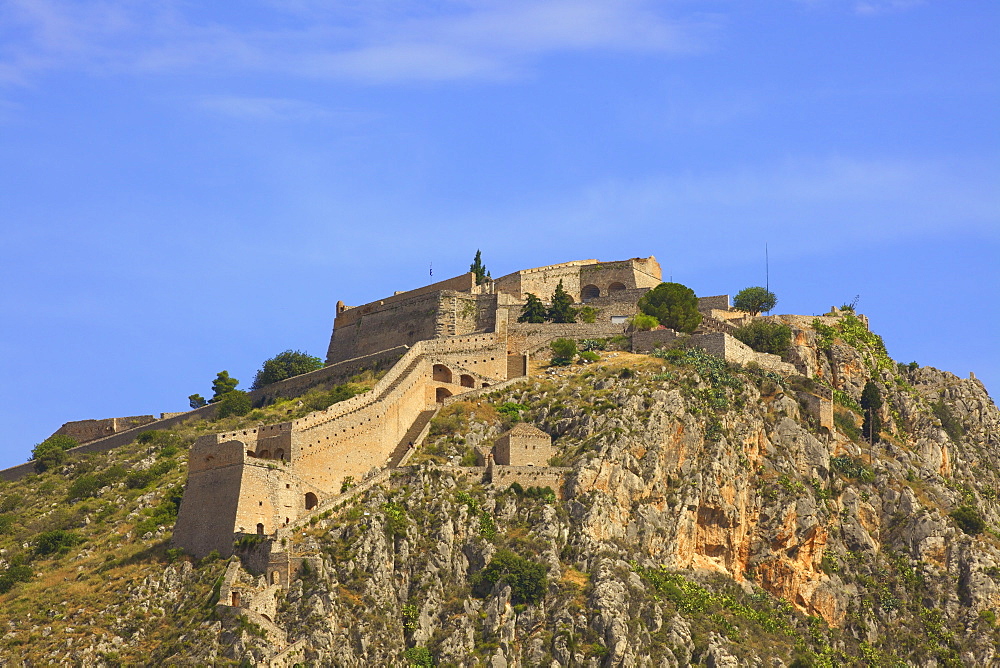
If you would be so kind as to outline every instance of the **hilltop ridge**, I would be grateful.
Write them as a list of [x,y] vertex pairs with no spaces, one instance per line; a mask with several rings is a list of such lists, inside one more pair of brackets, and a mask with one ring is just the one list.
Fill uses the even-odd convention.
[[[788,325],[792,343],[781,356],[758,353],[731,336],[748,319],[720,296],[701,300],[704,325],[691,337],[668,330],[632,333],[619,321],[651,285],[616,290],[591,261],[518,272],[518,280],[565,281],[568,273],[595,278],[573,286],[607,323],[516,324],[524,297],[460,277],[465,293],[450,283],[339,312],[330,350],[349,350],[337,373],[272,392],[256,416],[212,424],[200,413],[105,453],[82,454],[57,471],[0,484],[0,577],[8,577],[1,655],[25,652],[36,663],[63,659],[89,665],[152,661],[340,665],[761,665],[988,665],[998,660],[1000,588],[1000,413],[981,383],[927,367],[896,364],[862,315],[836,308],[824,317],[770,316],[758,320]],[[367,373],[369,392],[312,413],[295,407],[350,372]],[[598,361],[549,367],[549,342],[566,336],[593,352]],[[359,335],[368,318],[392,315],[398,327],[372,352]],[[607,269],[616,276],[646,264],[624,261]],[[126,594],[101,583],[142,580]],[[878,416],[878,434],[866,438],[862,422]],[[431,334],[401,347],[393,337],[414,337]],[[867,409],[872,386],[881,404]]]

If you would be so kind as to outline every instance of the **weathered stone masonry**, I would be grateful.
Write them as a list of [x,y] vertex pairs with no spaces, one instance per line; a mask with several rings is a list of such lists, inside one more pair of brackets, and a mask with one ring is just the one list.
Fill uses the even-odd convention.
[[[189,480],[174,532],[174,542],[199,557],[215,549],[224,555],[232,554],[234,534],[257,534],[272,537],[339,494],[346,477],[358,480],[400,460],[410,444],[403,438],[447,398],[503,382],[526,372],[527,348],[542,345],[555,333],[508,335],[527,291],[550,295],[560,280],[576,300],[592,299],[614,312],[634,313],[635,299],[660,281],[660,267],[653,257],[606,263],[590,260],[521,271],[478,286],[470,273],[357,307],[338,306],[326,364],[337,367],[350,359],[380,358],[385,351],[407,350],[371,391],[292,422],[202,437],[192,448]],[[578,329],[605,335],[618,331],[605,313],[602,322]],[[524,471],[526,477],[536,478],[542,472]]]

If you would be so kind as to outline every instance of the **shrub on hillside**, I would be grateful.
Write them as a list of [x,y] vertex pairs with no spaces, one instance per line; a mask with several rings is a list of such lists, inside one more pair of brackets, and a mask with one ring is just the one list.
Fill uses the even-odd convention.
[[546,566],[522,557],[508,550],[502,549],[497,551],[487,567],[470,578],[476,595],[482,597],[487,596],[496,584],[509,585],[511,589],[511,603],[516,604],[537,604],[544,598],[547,586]]
[[637,313],[629,319],[629,323],[636,331],[649,331],[658,327],[660,323],[656,317],[654,316],[643,313]]
[[783,355],[791,346],[791,328],[786,324],[763,320],[755,320],[733,331],[733,336],[750,347],[757,352]]
[[576,342],[574,340],[566,338],[558,338],[550,343],[550,348],[553,355],[551,362],[552,366],[564,366],[571,363],[578,353]]
[[62,554],[67,552],[74,546],[83,541],[83,538],[71,531],[60,529],[44,532],[37,537],[35,548],[35,554],[39,556],[45,556],[55,554]]
[[233,415],[238,416],[246,415],[252,408],[249,394],[240,390],[232,390],[223,395],[218,404],[218,409],[216,419],[222,419]]
[[57,434],[36,445],[32,451],[31,459],[35,461],[34,469],[39,473],[50,470],[62,464],[66,459],[66,451],[78,445],[77,441],[71,437],[61,434]]
[[322,368],[323,364],[321,359],[297,350],[287,350],[265,361],[260,369],[256,373],[251,389],[255,390],[274,383],[299,375]]
[[956,522],[963,532],[969,535],[976,535],[983,532],[986,526],[986,523],[977,509],[968,505],[963,505],[951,513],[950,515]]
[[590,306],[584,306],[576,310],[576,315],[580,322],[587,323],[595,323],[598,311]]

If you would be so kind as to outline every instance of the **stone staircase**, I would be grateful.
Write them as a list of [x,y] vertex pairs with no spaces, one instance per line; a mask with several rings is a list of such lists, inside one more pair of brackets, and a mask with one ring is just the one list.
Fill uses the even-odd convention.
[[387,465],[390,469],[398,466],[411,448],[415,449],[424,435],[425,428],[428,426],[431,420],[438,412],[437,407],[423,411],[419,414],[398,444],[390,456]]
[[708,315],[703,314],[702,322],[695,333],[723,333],[732,335],[736,327],[727,322],[720,320]]

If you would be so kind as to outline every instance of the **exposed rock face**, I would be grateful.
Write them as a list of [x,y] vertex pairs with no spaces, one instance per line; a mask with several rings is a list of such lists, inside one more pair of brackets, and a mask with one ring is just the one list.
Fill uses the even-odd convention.
[[[339,666],[408,665],[473,666],[618,666],[998,665],[1000,589],[1000,414],[981,383],[929,368],[895,367],[865,330],[832,337],[795,320],[793,346],[786,359],[809,371],[809,377],[783,379],[762,370],[729,367],[693,350],[669,358],[606,356],[604,365],[574,367],[509,387],[442,418],[423,455],[456,464],[475,447],[488,447],[511,425],[494,410],[505,403],[522,405],[519,418],[552,436],[559,466],[569,467],[561,498],[541,490],[493,489],[472,468],[426,463],[404,469],[296,533],[284,549],[309,563],[284,592],[260,575],[242,571],[232,585],[278,597],[259,609],[217,605],[217,620],[184,631],[156,658],[166,664],[237,662]],[[219,578],[220,564],[194,567],[182,561],[135,586],[132,608],[185,610],[206,605],[176,593]],[[869,380],[881,390],[882,439],[873,445],[861,438],[857,405]],[[836,399],[835,430],[820,427],[802,396],[818,383],[831,383]],[[73,661],[86,665],[110,665],[102,657],[116,646],[74,647]]]
[[[408,648],[428,648],[439,665],[562,666],[786,665],[794,659],[847,662],[905,660],[914,665],[988,665],[997,661],[995,612],[1000,604],[1000,551],[995,533],[967,535],[948,514],[961,505],[974,506],[990,528],[1000,525],[996,502],[1000,415],[980,383],[930,369],[887,369],[874,376],[885,395],[886,440],[874,445],[810,425],[793,393],[766,377],[730,370],[712,376],[681,365],[623,374],[604,369],[581,376],[528,381],[492,401],[526,404],[525,419],[553,435],[564,462],[572,464],[564,502],[551,504],[500,490],[483,490],[446,467],[417,469],[367,498],[361,506],[321,522],[305,536],[310,551],[323,553],[325,573],[298,581],[278,622],[307,635],[308,657],[321,665],[367,665],[396,660]],[[514,605],[510,586],[497,585],[474,596],[469,584],[500,549],[509,549],[547,566],[548,592],[537,604]],[[841,391],[856,401],[869,377],[863,351],[838,343],[815,356],[821,377],[836,377]],[[393,535],[382,511],[390,501],[406,508],[409,526]],[[942,400],[963,435],[953,440],[930,405]],[[469,424],[470,442],[488,442],[500,429],[488,421]],[[684,575],[678,590],[656,580],[659,572]],[[484,515],[492,519],[496,534],[484,529]],[[746,601],[726,609],[725,596]]]

